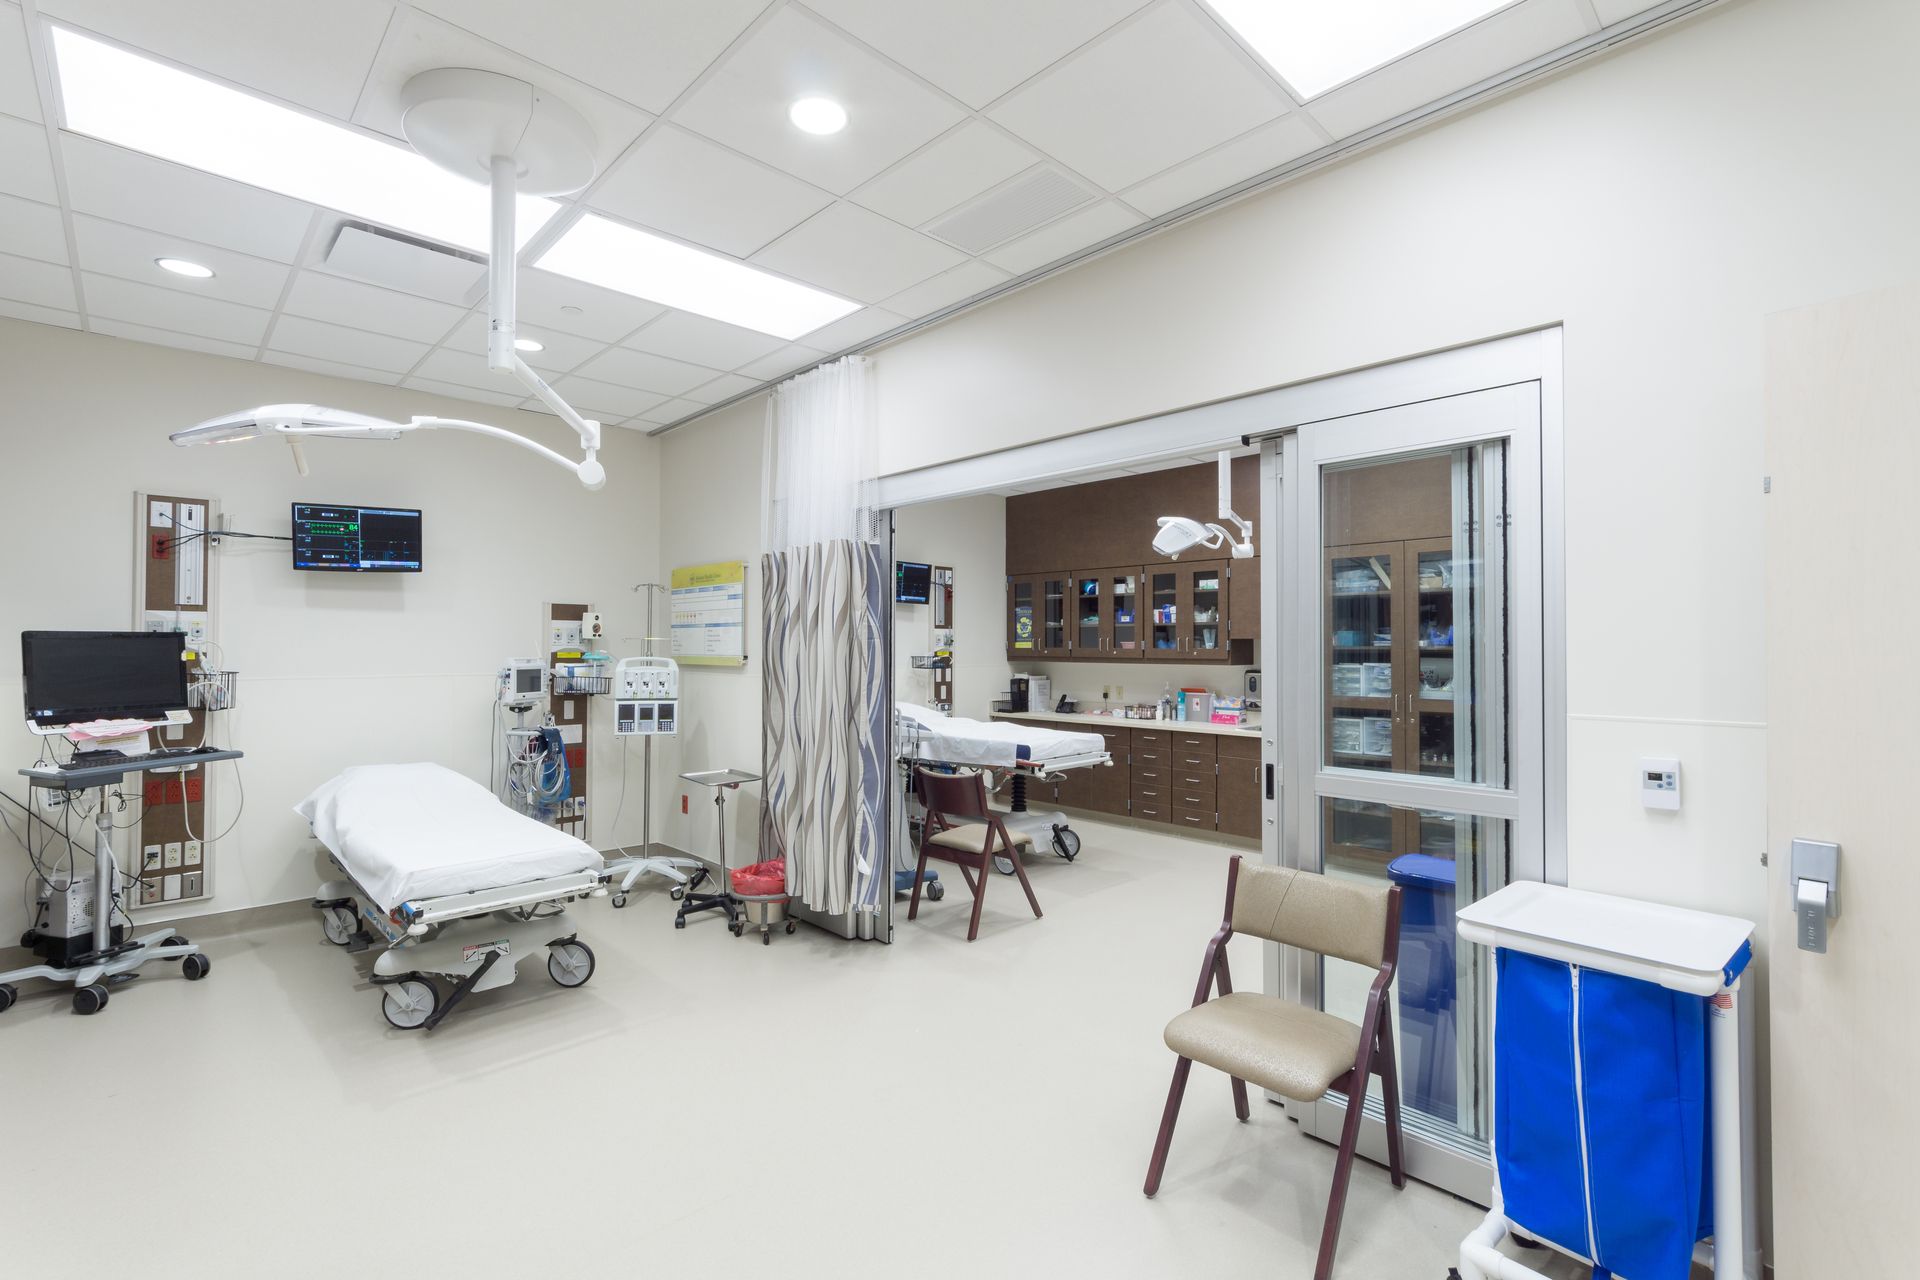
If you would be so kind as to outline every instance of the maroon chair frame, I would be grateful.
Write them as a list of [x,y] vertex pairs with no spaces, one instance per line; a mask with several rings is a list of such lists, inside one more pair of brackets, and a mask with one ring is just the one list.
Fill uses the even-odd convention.
[[[1383,960],[1369,988],[1354,1065],[1330,1085],[1328,1091],[1344,1093],[1348,1101],[1313,1280],[1330,1280],[1364,1108],[1365,1088],[1375,1074],[1381,1078],[1390,1176],[1396,1190],[1405,1186],[1400,1105],[1391,1013],[1386,1004],[1397,963],[1402,891],[1398,885],[1389,888]],[[1242,857],[1237,855],[1230,862],[1223,921],[1207,945],[1192,1007],[1207,1003],[1215,986],[1222,997],[1232,992],[1226,944],[1233,935],[1234,902]],[[1193,1060],[1178,1057],[1143,1190],[1148,1198],[1155,1195],[1159,1187]],[[1243,1122],[1251,1118],[1245,1080],[1232,1077],[1232,1093],[1237,1118]]]
[[[933,858],[957,865],[974,899],[966,940],[976,940],[993,859],[997,855],[1009,858],[1036,919],[1044,916],[1026,873],[1017,842],[1009,834],[1000,816],[989,807],[984,779],[981,774],[943,774],[916,767],[915,787],[925,811],[917,864],[912,887],[908,919],[916,919],[928,860]],[[931,837],[969,824],[981,826],[984,836],[982,849],[976,852],[932,845]]]

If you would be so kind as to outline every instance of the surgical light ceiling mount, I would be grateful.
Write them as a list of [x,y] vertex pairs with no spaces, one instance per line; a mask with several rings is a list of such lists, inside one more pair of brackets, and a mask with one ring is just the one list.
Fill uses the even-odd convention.
[[607,475],[597,459],[602,424],[583,417],[521,358],[516,341],[517,279],[515,216],[517,195],[558,195],[578,190],[590,183],[596,171],[593,131],[575,111],[523,80],[477,69],[453,68],[421,72],[402,88],[403,130],[414,150],[448,171],[490,186],[489,325],[486,359],[489,370],[514,377],[577,433],[584,457],[576,462],[518,433],[481,423],[423,415],[402,423],[315,405],[272,405],[225,415],[172,434],[176,445],[222,443],[277,433],[289,442],[302,475],[307,473],[299,442],[304,436],[389,440],[414,430],[451,429],[487,435],[520,445],[573,472],[588,489],[601,489]]
[[1231,482],[1231,452],[1223,450],[1218,455],[1218,518],[1232,522],[1240,534],[1237,542],[1229,532],[1218,524],[1200,522],[1185,516],[1162,516],[1158,518],[1159,531],[1153,541],[1153,551],[1173,559],[1196,546],[1212,550],[1228,545],[1235,560],[1254,557],[1253,525],[1235,513],[1232,505]]

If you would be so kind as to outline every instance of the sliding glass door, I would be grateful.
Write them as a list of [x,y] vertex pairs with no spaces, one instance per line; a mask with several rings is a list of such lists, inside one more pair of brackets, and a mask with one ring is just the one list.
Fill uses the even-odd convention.
[[[1527,383],[1310,423],[1274,443],[1284,524],[1280,618],[1282,802],[1269,853],[1283,863],[1358,883],[1400,886],[1403,898],[1400,962],[1392,1000],[1411,1173],[1484,1203],[1488,1194],[1490,975],[1484,952],[1456,944],[1452,926],[1456,910],[1516,878],[1542,878],[1544,839],[1540,414],[1538,384]],[[1357,966],[1285,951],[1280,968],[1284,994],[1358,1022],[1373,974]],[[1349,1102],[1337,1097],[1298,1112],[1309,1131],[1335,1140]],[[1384,1156],[1384,1132],[1376,1122],[1364,1130],[1363,1149]],[[1375,1122],[1380,1116],[1377,1080],[1364,1104]]]

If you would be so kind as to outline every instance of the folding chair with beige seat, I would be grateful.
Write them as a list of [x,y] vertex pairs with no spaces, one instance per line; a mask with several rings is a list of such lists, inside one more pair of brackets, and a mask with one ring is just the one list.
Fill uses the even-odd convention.
[[1010,831],[1000,814],[990,809],[984,776],[977,772],[950,774],[915,769],[915,785],[925,813],[908,917],[916,920],[928,859],[944,860],[958,866],[974,898],[967,938],[971,943],[977,936],[991,866],[996,855],[1010,861],[1036,918],[1043,915],[1024,868],[1022,854],[1033,851],[1033,836],[1023,831]]
[[[1402,890],[1345,883],[1312,873],[1243,862],[1238,855],[1231,860],[1223,921],[1207,946],[1192,1007],[1167,1024],[1164,1040],[1178,1057],[1144,1188],[1147,1197],[1157,1193],[1192,1062],[1198,1061],[1230,1075],[1237,1118],[1248,1120],[1247,1082],[1304,1104],[1336,1090],[1350,1099],[1363,1098],[1372,1075],[1381,1077],[1391,1181],[1397,1189],[1405,1185],[1392,1021],[1386,1002],[1396,966]],[[1376,969],[1360,1025],[1285,999],[1232,991],[1226,944],[1236,931]],[[1347,1106],[1314,1280],[1329,1280],[1364,1107]]]

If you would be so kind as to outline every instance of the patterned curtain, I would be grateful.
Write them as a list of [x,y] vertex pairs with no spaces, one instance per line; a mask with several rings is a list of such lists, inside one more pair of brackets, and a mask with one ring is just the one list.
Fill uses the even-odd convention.
[[[890,678],[885,513],[873,508],[877,446],[869,363],[851,356],[787,381],[769,398],[765,505],[763,722],[764,830],[767,846],[785,851],[789,890],[813,911],[857,918],[879,912],[891,891],[887,833],[891,763]],[[874,936],[855,919],[855,936]]]

